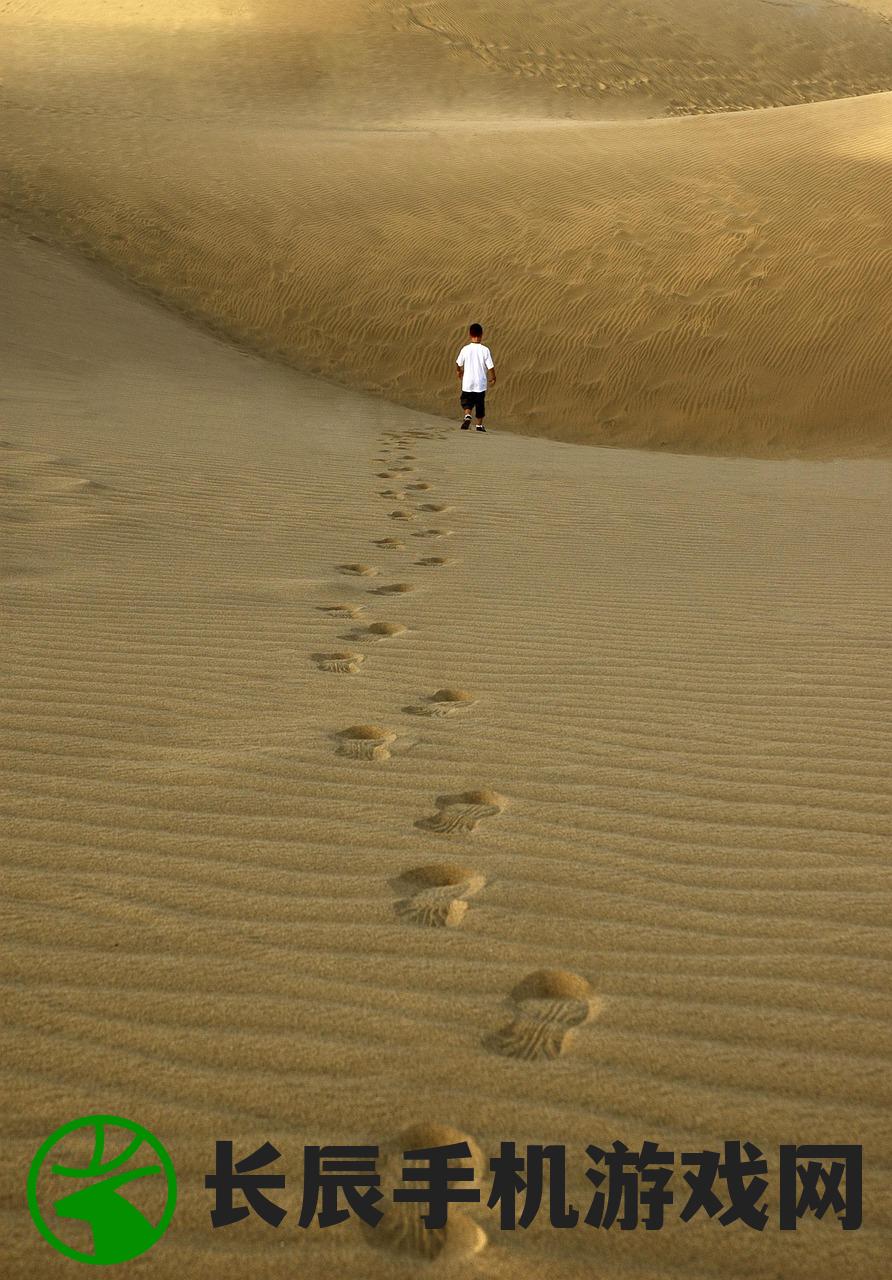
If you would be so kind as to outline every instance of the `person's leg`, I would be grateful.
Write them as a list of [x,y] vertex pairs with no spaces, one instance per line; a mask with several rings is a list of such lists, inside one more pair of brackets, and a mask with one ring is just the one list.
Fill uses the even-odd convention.
[[485,392],[476,394],[475,401],[476,426],[478,430],[485,430],[484,422],[485,412]]

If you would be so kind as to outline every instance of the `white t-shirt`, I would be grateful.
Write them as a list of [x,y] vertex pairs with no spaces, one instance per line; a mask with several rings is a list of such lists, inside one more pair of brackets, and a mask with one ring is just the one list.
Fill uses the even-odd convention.
[[460,351],[456,360],[457,365],[463,369],[462,390],[469,392],[484,392],[487,388],[487,369],[492,369],[494,365],[490,349],[480,342],[469,342]]

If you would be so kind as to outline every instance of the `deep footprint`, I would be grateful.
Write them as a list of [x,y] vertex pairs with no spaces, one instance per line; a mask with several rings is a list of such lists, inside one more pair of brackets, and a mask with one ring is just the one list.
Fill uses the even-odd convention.
[[486,1039],[486,1046],[502,1055],[526,1061],[558,1058],[569,1048],[575,1029],[588,1022],[600,1011],[601,1005],[587,980],[576,974],[561,970],[539,970],[529,975],[511,992],[511,1001],[515,1008],[511,1020]]
[[406,888],[408,894],[393,905],[397,916],[409,922],[430,927],[458,927],[468,910],[468,900],[480,892],[486,883],[485,877],[468,868],[456,864],[438,863],[415,868],[400,877],[400,884]]
[[[363,1223],[365,1238],[372,1246],[430,1261],[437,1259],[441,1264],[465,1263],[487,1246],[486,1232],[465,1213],[452,1204],[449,1209],[447,1224],[443,1229],[428,1229],[420,1219],[425,1207],[418,1203],[382,1200],[379,1206],[384,1215],[374,1228]],[[409,1126],[392,1141],[381,1144],[379,1164],[383,1185],[390,1187],[404,1183],[403,1168],[410,1166],[426,1166],[426,1157],[412,1157],[405,1154],[465,1143],[467,1152],[458,1163],[473,1170],[473,1179],[460,1185],[479,1190],[484,1177],[485,1159],[478,1144],[466,1134],[448,1125],[425,1123]]]
[[362,634],[370,636],[380,641],[389,638],[404,634],[408,630],[404,624],[381,621],[370,623]]
[[393,583],[372,590],[372,594],[380,595],[409,593],[415,591],[416,587],[410,583]]
[[389,730],[373,725],[352,725],[337,734],[338,742],[337,753],[355,759],[383,762],[391,758],[390,745],[396,740],[396,734]]
[[404,708],[409,714],[433,717],[444,717],[453,716],[466,710],[476,702],[474,695],[466,690],[451,688],[445,688],[438,690],[421,704],[411,706]]
[[364,563],[338,564],[338,571],[344,574],[354,576],[376,576],[380,573],[378,568]]
[[354,674],[358,672],[364,659],[364,655],[352,652],[336,652],[338,653],[321,654],[313,655],[319,669],[328,672],[340,674]]
[[491,790],[475,790],[462,793],[438,797],[435,802],[438,812],[430,817],[418,821],[416,825],[423,829],[445,834],[454,834],[474,831],[481,821],[498,816],[505,808],[507,801],[504,797]]
[[318,606],[319,610],[331,616],[355,619],[361,617],[365,610],[365,606],[361,605],[353,605],[342,603],[329,606]]

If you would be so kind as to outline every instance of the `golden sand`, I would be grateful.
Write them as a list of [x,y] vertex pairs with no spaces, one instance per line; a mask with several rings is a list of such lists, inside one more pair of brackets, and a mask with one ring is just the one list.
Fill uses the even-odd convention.
[[649,0],[643,10],[610,3],[596,17],[582,0],[539,6],[481,0],[413,5],[378,2],[156,5],[59,3],[2,5],[10,212],[31,230],[75,245],[219,330],[306,371],[433,413],[453,412],[452,360],[472,311],[485,321],[504,373],[496,402],[503,427],[565,440],[755,457],[887,455],[892,293],[888,287],[888,176],[892,145],[892,23],[886,13],[844,5],[773,4],[758,0]]
[[[17,3],[0,3],[6,154],[0,322],[3,725],[4,1213],[0,1274],[43,1279],[72,1271],[36,1234],[21,1201],[25,1169],[40,1141],[64,1120],[98,1111],[134,1117],[163,1138],[179,1171],[180,1201],[171,1230],[144,1261],[158,1279],[415,1280],[429,1271],[474,1280],[880,1279],[890,1257],[888,892],[890,715],[889,169],[892,158],[892,39],[885,0],[817,6],[651,0],[635,5],[477,3]],[[774,1158],[781,1142],[864,1143],[864,1229],[844,1234],[830,1218],[788,1234],[673,1220],[661,1231],[500,1230],[495,1215],[472,1205],[434,1235],[393,1207],[378,1231],[297,1228],[303,1145],[377,1142],[391,1172],[405,1141],[469,1143],[478,1177],[503,1140],[568,1145],[571,1198],[585,1211],[584,1146],[651,1139],[680,1153],[748,1139]],[[270,1139],[292,1175],[281,1229],[254,1220],[214,1233],[204,1183],[218,1137],[245,1155]],[[484,320],[500,366],[488,436],[457,431],[453,353],[472,318]]]

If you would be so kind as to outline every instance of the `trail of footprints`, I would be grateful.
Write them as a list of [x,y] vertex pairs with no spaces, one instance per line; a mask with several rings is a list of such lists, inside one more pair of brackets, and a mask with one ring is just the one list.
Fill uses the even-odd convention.
[[[545,1061],[559,1057],[570,1047],[577,1031],[598,1016],[602,1004],[586,979],[570,971],[545,969],[528,974],[508,995],[506,1016],[482,1042],[490,1052],[523,1062]],[[484,874],[459,862],[433,861],[409,869],[393,880],[395,918],[403,924],[432,928],[455,928],[461,925],[488,883]],[[469,1215],[452,1208],[445,1230],[427,1230],[414,1204],[390,1204],[376,1230],[366,1230],[370,1244],[425,1259],[470,1259],[486,1245],[486,1233]],[[404,487],[379,490],[381,498],[417,504],[390,510],[388,519],[408,523],[423,513],[443,514],[453,509],[445,502],[417,500],[429,496],[435,486],[415,473],[416,455],[410,451],[415,440],[444,439],[446,434],[409,431],[384,433],[374,464],[384,465],[377,478],[401,482]],[[478,789],[435,797],[431,812],[415,821],[416,828],[438,839],[465,838],[499,818],[509,804],[506,797],[492,790]],[[403,1153],[465,1141],[476,1179],[482,1177],[485,1161],[475,1141],[463,1133],[437,1125],[419,1125],[403,1132],[381,1149],[384,1163],[393,1162],[394,1183],[402,1180]],[[353,761],[381,765],[392,759],[400,737],[394,728],[372,724],[353,724],[333,733],[336,753]],[[357,624],[341,638],[354,643],[375,644],[397,640],[411,632],[406,623],[365,617],[367,606],[349,601],[320,606],[321,613]],[[443,687],[402,708],[403,713],[418,717],[449,718],[465,716],[478,704],[474,693],[461,688]],[[352,677],[362,673],[366,655],[351,648],[312,655],[321,672]],[[411,594],[417,587],[412,581],[395,581],[366,588],[370,596],[396,597]],[[337,566],[339,574],[358,579],[379,578],[382,570],[374,564],[355,562]],[[421,555],[412,562],[425,570],[444,569],[457,561],[441,555]],[[452,529],[436,526],[414,530],[411,537],[439,541],[453,535]],[[381,536],[371,543],[386,553],[406,551],[407,543],[399,537]]]

